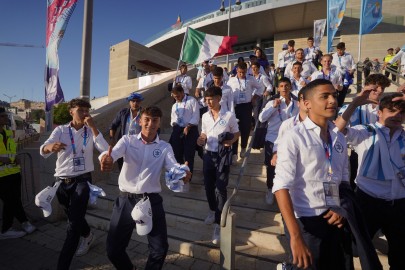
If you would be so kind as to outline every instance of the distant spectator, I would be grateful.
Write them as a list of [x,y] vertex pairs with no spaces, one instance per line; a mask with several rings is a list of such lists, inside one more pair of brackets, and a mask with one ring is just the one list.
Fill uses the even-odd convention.
[[233,77],[236,76],[237,71],[237,67],[239,63],[243,63],[245,62],[243,57],[239,57],[237,61],[237,63],[233,68],[231,72],[231,76]]
[[364,78],[367,78],[369,75],[373,66],[373,65],[369,58],[367,57],[366,56],[364,63],[363,61],[364,69],[363,67]]
[[390,73],[391,73],[391,76],[392,81],[396,81],[396,74],[390,72],[392,72],[397,72],[398,68],[398,63],[396,62],[391,62],[391,60],[395,57],[394,50],[393,48],[389,48],[387,51],[387,55],[385,56],[383,60],[384,62],[383,69],[385,69],[385,75],[388,79],[390,74]]
[[262,49],[257,47],[255,51],[255,55],[257,56],[257,61],[264,69],[268,64],[269,66],[269,63],[266,55],[263,51]]

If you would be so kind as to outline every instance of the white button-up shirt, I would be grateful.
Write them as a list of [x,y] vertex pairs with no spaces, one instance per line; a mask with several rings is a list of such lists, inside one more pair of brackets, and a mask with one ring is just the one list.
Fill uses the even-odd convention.
[[[401,146],[398,140],[402,140],[402,145],[405,145],[405,134],[404,130],[400,129],[394,132],[392,138],[390,138],[389,129],[378,122],[376,124],[371,126],[375,129],[379,129],[374,138],[374,145],[388,149],[386,156],[381,156],[382,165],[391,173],[386,175],[388,179],[381,180],[373,179],[362,175],[364,168],[367,164],[366,156],[368,151],[373,143],[373,132],[368,131],[362,124],[348,129],[346,137],[348,143],[354,147],[359,157],[359,162],[358,174],[356,178],[357,186],[363,191],[369,195],[376,198],[387,200],[401,199],[405,198],[405,187],[397,176],[399,170],[396,166],[404,168],[405,164],[402,157],[405,153],[405,149],[401,149]],[[383,133],[384,138],[381,138]],[[379,157],[372,157],[376,159]],[[393,161],[396,165],[392,164]]]
[[356,69],[356,64],[352,55],[346,52],[341,56],[338,55],[336,51],[335,53],[333,53],[332,65],[336,66],[337,68],[337,72],[341,74],[342,75],[344,75],[346,71],[350,71],[351,70]]
[[234,101],[232,89],[227,85],[225,84],[221,86],[222,91],[222,95],[220,103],[221,107],[228,111],[234,112]]
[[213,116],[210,110],[203,114],[202,119],[202,126],[201,133],[204,133],[207,137],[207,142],[205,146],[206,150],[214,152],[218,152],[218,135],[224,132],[236,133],[240,131],[238,125],[237,120],[233,112],[227,111],[225,108],[221,107],[219,114],[216,120],[214,120]]
[[228,80],[227,85],[231,87],[233,93],[234,103],[235,105],[244,103],[248,103],[251,102],[252,96],[255,95],[261,96],[263,93],[263,87],[258,83],[254,77],[250,76],[246,76],[246,78],[245,79],[241,79],[236,76],[237,77],[232,77]]
[[[164,141],[160,140],[158,135],[154,141],[150,143],[146,143],[142,141],[141,133],[136,136],[131,136],[125,135],[119,140],[112,150],[111,155],[114,161],[122,157],[124,158],[123,166],[118,179],[119,188],[122,192],[126,192],[138,194],[147,193],[157,193],[161,192],[161,188],[160,179],[161,171],[164,167],[167,171],[174,167],[179,165],[176,161],[171,145]],[[99,157],[99,161],[103,155],[108,152],[103,152]]]
[[278,132],[277,139],[274,141],[273,152],[277,152],[279,142],[282,140],[285,133],[286,132],[293,129],[294,127],[300,123],[299,113],[297,113],[296,116],[290,118],[282,122],[282,124],[281,124]]
[[[311,74],[312,74],[318,70],[312,62],[313,61],[305,61],[300,63],[302,63],[302,69],[301,76],[305,78],[307,78],[311,76]],[[293,71],[292,73],[293,64],[296,62],[301,62],[297,60],[295,60],[291,62],[286,66],[285,75],[283,76],[288,77],[293,77]]]
[[263,89],[263,91],[260,91],[264,93],[264,91],[271,93],[273,90],[273,88],[269,78],[266,75],[260,74],[256,77],[253,74],[253,76],[260,85],[261,85]]
[[[49,144],[60,142],[66,144],[65,149],[58,152],[55,171],[54,177],[71,177],[80,175],[94,170],[93,153],[94,145],[99,152],[108,150],[108,144],[100,132],[95,138],[90,128],[86,126],[87,132],[86,146],[84,147],[85,126],[78,130],[72,127],[70,124],[61,125],[55,128],[49,137],[40,148],[40,154],[45,158],[49,157],[53,152],[46,154],[43,151],[44,147]],[[83,171],[74,171],[73,158],[84,158],[85,165]],[[71,128],[76,150],[76,155],[73,154],[73,149],[69,131],[70,127]]]
[[307,216],[318,216],[323,213],[329,208],[326,205],[323,182],[332,181],[339,186],[342,181],[348,182],[348,159],[346,141],[343,134],[339,132],[332,123],[329,123],[329,130],[332,142],[332,153],[331,166],[333,173],[332,177],[328,180],[328,172],[330,165],[329,158],[327,160],[323,142],[320,137],[321,129],[307,117],[304,121],[299,124],[282,138],[278,147],[278,154],[274,180],[273,193],[279,190],[284,189],[289,190],[293,205],[296,218]]
[[[182,101],[180,102],[176,102],[172,105],[171,116],[171,124],[173,127],[174,123],[176,123],[180,126],[184,127],[188,125],[189,124],[194,125],[198,125],[200,117],[199,110],[199,106],[195,98],[191,97],[192,96],[185,95]],[[179,119],[180,117],[182,121],[180,123]]]
[[311,77],[311,81],[318,79],[324,79],[328,80],[334,85],[342,85],[342,77],[340,73],[336,71],[336,67],[334,65],[329,72],[329,74],[327,75],[321,70],[315,72],[309,77]]
[[192,82],[191,77],[185,74],[186,75],[180,75],[176,77],[175,82],[176,83],[180,83],[183,89],[185,94],[189,94],[192,87]]
[[306,60],[311,61],[314,59],[316,54],[315,53],[315,49],[319,50],[319,47],[318,47],[312,46],[314,47],[308,47],[304,49],[304,53],[305,57]]
[[296,115],[299,110],[298,106],[298,102],[292,99],[290,101],[288,107],[286,103],[284,97],[280,97],[281,102],[279,106],[276,108],[273,107],[274,102],[273,100],[268,102],[259,115],[259,121],[264,122],[268,122],[267,131],[265,141],[275,142],[277,138],[279,130],[281,123],[287,119]]
[[[351,126],[362,125],[373,124],[377,122],[378,120],[378,105],[373,108],[373,104],[366,104],[356,108],[349,121],[348,125]],[[340,116],[347,110],[348,106],[349,105],[345,105],[339,110],[338,115]]]

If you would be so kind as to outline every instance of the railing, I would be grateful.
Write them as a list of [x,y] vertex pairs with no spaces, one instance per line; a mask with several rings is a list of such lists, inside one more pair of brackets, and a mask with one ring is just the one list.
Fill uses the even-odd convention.
[[19,159],[21,170],[21,198],[23,206],[25,207],[32,203],[35,197],[35,190],[36,192],[35,186],[33,166],[33,162],[31,154],[30,154],[26,152],[22,152],[17,154],[17,158]]

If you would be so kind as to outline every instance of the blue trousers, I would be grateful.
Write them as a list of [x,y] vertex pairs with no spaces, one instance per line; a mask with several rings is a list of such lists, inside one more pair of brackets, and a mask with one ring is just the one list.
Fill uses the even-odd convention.
[[227,189],[229,177],[230,166],[224,166],[222,172],[218,172],[216,162],[218,155],[216,152],[208,152],[204,154],[203,161],[203,168],[204,182],[206,193],[207,200],[211,211],[215,211],[215,223],[219,224],[222,212],[222,210],[227,199]]
[[67,235],[59,257],[57,269],[59,270],[64,269],[69,269],[70,265],[79,243],[80,237],[84,237],[88,236],[90,232],[90,228],[85,218],[89,196],[89,189],[87,181],[92,182],[92,181],[90,172],[87,178],[80,179],[80,181],[74,181],[69,184],[62,182],[56,193],[59,202],[63,207],[68,218]]
[[[252,125],[252,113],[253,107],[251,102],[247,102],[249,103],[245,103],[237,104],[235,107],[235,115],[238,120],[239,120],[238,124],[240,132],[241,146],[241,148],[247,148],[248,139],[249,137]],[[234,143],[233,144],[233,154],[237,154],[238,152],[238,146],[239,140]]]
[[[135,223],[131,216],[131,213],[134,207],[140,198],[129,197],[120,195],[116,200],[114,206],[110,222],[106,245],[108,257],[117,270],[132,270],[134,267],[126,251],[128,245],[133,231],[135,227]],[[167,227],[166,224],[165,214],[162,203],[162,197],[156,193],[147,194],[151,203],[153,222],[153,227],[151,231],[147,236],[149,245],[149,254],[145,269],[148,270],[162,269],[168,249]]]
[[174,126],[169,142],[171,144],[177,162],[183,165],[186,160],[189,165],[190,171],[193,172],[194,163],[194,159],[197,145],[196,143],[199,136],[198,127],[196,126],[191,127],[187,135],[183,135],[184,128],[179,126]]

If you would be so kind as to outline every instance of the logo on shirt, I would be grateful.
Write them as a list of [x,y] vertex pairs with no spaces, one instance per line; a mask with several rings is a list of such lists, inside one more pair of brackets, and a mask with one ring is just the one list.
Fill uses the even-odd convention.
[[344,148],[343,149],[343,145],[339,142],[336,142],[334,147],[335,149],[338,153],[342,153]]
[[86,135],[84,132],[80,135],[84,138],[86,136],[87,139],[89,136],[88,132]]
[[227,120],[221,119],[219,121],[219,125],[224,126],[225,126],[227,122],[225,121]]
[[153,150],[153,151],[152,155],[153,153],[153,157],[158,158],[162,153],[162,151],[160,149],[157,149]]

